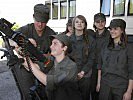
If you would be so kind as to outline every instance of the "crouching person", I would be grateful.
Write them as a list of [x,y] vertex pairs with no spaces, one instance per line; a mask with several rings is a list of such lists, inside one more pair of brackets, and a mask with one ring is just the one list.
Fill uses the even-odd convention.
[[[64,34],[60,34],[56,35],[52,35],[51,37],[52,41],[52,45],[50,46],[51,52],[51,54],[54,58],[54,60],[49,63],[53,62],[52,66],[48,72],[47,74],[42,70],[45,65],[46,67],[46,62],[45,64],[37,63],[33,63],[30,59],[30,63],[32,72],[37,79],[44,85],[47,87],[45,89],[47,94],[48,100],[81,100],[81,96],[79,91],[78,90],[77,81],[76,83],[77,68],[76,64],[71,60],[69,58],[67,55],[67,53],[71,52],[71,45],[68,36],[67,36]],[[28,70],[26,60],[25,61],[24,65],[27,70]]]

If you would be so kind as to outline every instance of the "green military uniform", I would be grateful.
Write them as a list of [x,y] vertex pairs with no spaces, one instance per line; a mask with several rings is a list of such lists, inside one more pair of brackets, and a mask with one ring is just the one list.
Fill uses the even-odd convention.
[[[105,47],[101,52],[101,57],[99,59],[98,69],[101,68],[102,72],[101,86],[100,91],[100,100],[122,100],[123,96],[123,95],[126,91],[128,87],[129,79],[133,80],[133,46],[130,44],[127,45],[123,44],[122,46],[118,45],[117,44],[114,48],[110,48],[106,46]],[[115,95],[114,98],[110,98],[110,92]]]
[[79,36],[76,36],[75,33],[70,36],[70,37],[72,44],[72,51],[70,55],[70,56],[76,63],[78,67],[78,72],[84,71],[85,72],[85,76],[81,79],[80,79],[78,83],[79,83],[80,90],[83,98],[83,100],[89,100],[90,96],[89,97],[90,89],[90,80],[91,82],[90,78],[92,73],[92,67],[94,63],[95,57],[95,52],[94,54],[95,46],[95,42],[93,38],[89,35],[87,34],[86,38],[87,38],[88,43],[85,42],[85,39],[83,35]]
[[[95,38],[96,44],[96,50],[95,48],[96,56],[96,60],[92,70],[91,85],[91,94],[92,100],[100,100],[98,99],[99,95],[97,91],[96,93],[96,89],[97,81],[98,71],[96,67],[97,63],[97,59],[103,45],[103,44],[108,42],[110,35],[110,34],[106,27],[105,28],[106,20],[106,16],[102,13],[98,13],[94,15],[94,22],[93,26],[96,32],[95,31],[95,35],[92,36]],[[99,31],[104,31],[101,33],[99,33]]]
[[[18,29],[17,32],[21,32],[23,34],[28,38],[32,38],[36,41],[38,50],[45,54],[49,52],[50,50],[49,48],[51,43],[50,40],[49,36],[52,35],[56,34],[55,33],[52,29],[47,26],[46,27],[43,32],[43,34],[40,38],[37,34],[33,23],[32,23],[30,24],[29,24]],[[35,80],[31,72],[27,72],[25,68],[24,70],[23,66],[22,68],[20,68],[21,73],[22,77],[21,76],[22,82],[21,80],[22,85],[21,88],[22,86],[21,90],[23,95],[25,96],[26,100],[30,100],[29,93],[29,88],[31,88],[34,84]]]
[[92,77],[91,82],[91,94],[94,100],[98,100],[98,93],[96,93],[96,89],[97,81],[98,72],[97,67],[96,68],[98,61],[97,63],[98,59],[98,56],[101,51],[101,49],[105,43],[108,43],[110,35],[110,33],[105,27],[105,31],[104,29],[103,33],[99,34],[97,30],[95,33],[95,36],[93,36],[96,42],[96,49],[95,47],[96,58],[95,63],[92,70],[92,75],[91,79]]
[[[16,31],[21,33],[27,37],[25,38],[31,38],[35,40],[36,41],[38,50],[45,54],[49,52],[50,50],[49,48],[51,43],[49,37],[50,35],[54,35],[55,33],[51,28],[46,25],[46,26],[43,31],[42,36],[38,36],[37,32],[36,31],[35,27],[33,23],[29,24],[26,24],[28,25],[22,27],[17,30]],[[19,76],[15,78],[17,79],[16,80],[19,85],[21,94],[22,94],[22,99],[25,100],[31,100],[31,98],[29,94],[30,89],[34,84],[35,79],[32,73],[27,71],[27,70],[23,68],[25,67],[18,68],[20,67],[14,67],[13,70],[16,76]],[[50,12],[48,7],[46,5],[42,4],[36,4],[34,7],[34,12],[33,17],[36,22],[38,22],[47,24],[47,23],[49,20],[49,12]]]
[[[77,68],[76,63],[75,63],[71,60],[70,59],[67,55],[60,63],[57,63],[55,60],[53,64],[46,66],[51,68],[50,70],[47,74],[47,80],[46,91],[48,98],[48,100],[81,100],[81,96],[79,90],[78,91],[78,86],[76,80],[77,72]],[[40,63],[39,64],[39,65],[43,71],[44,64]],[[52,66],[54,67],[51,67]]]
[[33,23],[32,23],[30,24],[29,24],[18,29],[17,31],[21,32],[23,34],[28,38],[32,38],[36,41],[38,50],[39,50],[43,53],[45,54],[48,53],[49,49],[51,43],[49,37],[51,35],[55,35],[55,33],[50,27],[46,26],[43,32],[42,36],[38,36],[37,34]]

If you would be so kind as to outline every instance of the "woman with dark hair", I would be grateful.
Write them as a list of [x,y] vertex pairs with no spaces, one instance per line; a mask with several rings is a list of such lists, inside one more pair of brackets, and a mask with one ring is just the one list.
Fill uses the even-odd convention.
[[126,28],[126,22],[122,19],[113,19],[110,23],[110,27],[109,25],[110,30],[111,38],[110,36],[109,42],[108,44],[104,46],[101,52],[101,56],[99,57],[98,66],[99,71],[98,72],[98,76],[97,91],[100,91],[99,98],[101,100],[131,100],[132,96],[133,86],[133,47],[131,44],[127,44],[127,38],[125,30]]
[[92,66],[94,62],[95,58],[94,50],[95,46],[95,42],[94,40],[89,34],[87,30],[87,22],[84,16],[80,15],[76,16],[73,20],[73,33],[70,37],[70,39],[72,43],[72,51],[70,55],[70,56],[77,64],[78,68],[78,72],[77,76],[80,92],[81,90],[82,99],[85,100],[90,100],[90,79],[92,72]]
[[98,71],[96,67],[98,59],[97,59],[103,45],[105,43],[109,41],[110,34],[108,29],[105,27],[106,23],[106,16],[102,13],[96,13],[94,16],[94,25],[93,25],[95,33],[92,35],[94,38],[96,42],[96,49],[95,47],[96,55],[96,60],[94,66],[92,70],[92,74],[91,85],[91,94],[92,100],[98,100],[99,96],[98,98],[99,93],[95,91],[97,90],[96,89],[97,81]]
[[66,26],[66,31],[64,32],[62,32],[68,36],[71,36],[73,33],[72,24],[73,18],[69,18],[67,23]]

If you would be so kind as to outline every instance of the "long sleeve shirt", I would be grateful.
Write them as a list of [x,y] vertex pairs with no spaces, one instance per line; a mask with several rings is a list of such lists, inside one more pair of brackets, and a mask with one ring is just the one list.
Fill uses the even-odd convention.
[[128,83],[130,79],[133,80],[133,46],[130,44],[126,45],[124,46],[126,47],[123,47],[119,45],[115,46],[114,48],[110,49],[109,48],[105,46],[105,48],[103,48],[101,52],[101,56],[99,58],[98,69],[101,69],[102,73],[102,79],[104,82],[105,80],[107,84],[113,87],[118,88],[127,88]]
[[[95,40],[90,36],[87,37],[89,42],[87,43],[89,44],[86,44],[84,38],[83,40],[83,35],[79,36],[77,36],[74,34],[73,33],[70,37],[70,39],[72,43],[72,51],[70,55],[70,56],[76,63],[78,67],[78,72],[83,71],[85,72],[85,77],[90,77],[92,73],[92,67],[94,63],[95,59],[95,51],[94,53],[95,49]],[[88,52],[87,50],[88,56],[85,55],[86,51],[85,51],[87,48]]]

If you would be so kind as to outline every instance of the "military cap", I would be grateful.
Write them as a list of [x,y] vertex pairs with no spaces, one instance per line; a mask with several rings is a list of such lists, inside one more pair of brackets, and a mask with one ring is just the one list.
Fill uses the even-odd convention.
[[73,18],[69,18],[71,19],[68,19],[68,21],[66,25],[68,26],[72,26],[72,24]]
[[126,27],[126,22],[122,19],[114,19],[112,20],[111,21],[109,27],[110,28],[114,28],[119,27],[123,29],[127,28]]
[[48,5],[40,4],[36,4],[34,7],[34,14],[33,15],[36,21],[40,22],[44,22],[47,23],[49,19],[49,13],[50,11],[48,7],[46,6]]
[[56,35],[51,35],[50,38],[53,39],[54,39],[54,38],[59,40],[60,41],[66,46],[68,47],[68,52],[69,54],[72,50],[72,46],[69,38],[66,34],[61,33]]
[[94,15],[94,22],[101,20],[107,21],[106,20],[106,18],[104,14],[102,13],[98,13]]

